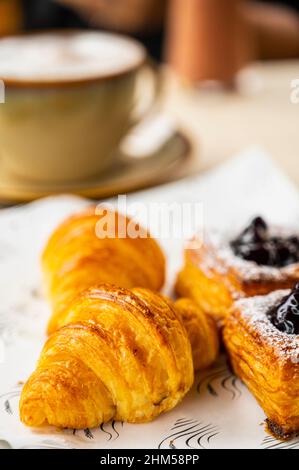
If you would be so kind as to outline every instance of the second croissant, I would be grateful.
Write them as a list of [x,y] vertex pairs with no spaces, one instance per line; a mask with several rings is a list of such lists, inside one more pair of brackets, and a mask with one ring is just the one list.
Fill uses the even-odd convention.
[[146,289],[127,290],[107,285],[103,285],[86,290],[69,306],[64,321],[65,326],[56,331],[48,340],[42,352],[37,368],[23,388],[20,404],[20,417],[24,424],[34,427],[49,424],[64,428],[82,429],[95,427],[112,419],[135,423],[147,422],[178,404],[191,387],[194,377],[191,348],[186,332],[174,307],[167,299]]

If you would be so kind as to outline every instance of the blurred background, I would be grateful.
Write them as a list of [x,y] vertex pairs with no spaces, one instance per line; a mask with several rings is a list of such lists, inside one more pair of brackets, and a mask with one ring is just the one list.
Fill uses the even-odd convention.
[[[214,47],[214,52],[229,52],[223,50],[235,41],[242,51],[240,60],[246,61],[251,58],[274,59],[297,57],[299,53],[299,3],[295,0],[261,0],[257,1],[237,0],[0,0],[0,31],[2,35],[11,34],[23,30],[58,28],[96,28],[129,34],[143,41],[152,55],[161,60],[163,56],[165,39],[169,33],[174,44],[169,44],[170,49],[168,58],[175,60],[176,51],[172,50],[178,47],[175,43],[177,33],[179,41],[183,42],[182,49],[188,40],[202,39],[202,44],[190,42],[184,52],[187,56],[198,52],[201,56],[204,48],[208,56]],[[226,36],[226,43],[218,42]],[[217,60],[216,56],[211,58],[211,62]],[[185,58],[186,65],[191,58]],[[244,44],[245,40],[252,44]],[[180,37],[180,33],[186,36]]]
[[184,168],[176,169],[171,179],[210,168],[249,146],[262,146],[299,186],[299,139],[298,135],[299,105],[291,101],[292,84],[295,79],[299,79],[299,2],[295,0],[262,0],[258,1],[242,0],[0,0],[0,35],[4,36],[26,31],[62,28],[89,28],[120,33],[135,37],[144,44],[153,58],[160,64],[163,77],[163,90],[160,103],[160,112],[172,120],[192,145],[192,163],[181,160]]

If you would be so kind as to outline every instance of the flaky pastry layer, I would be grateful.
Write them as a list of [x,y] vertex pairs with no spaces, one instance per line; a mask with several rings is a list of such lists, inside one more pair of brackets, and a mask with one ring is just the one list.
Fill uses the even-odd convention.
[[20,403],[20,416],[23,423],[34,427],[48,424],[64,428],[80,429],[97,426],[112,419],[135,423],[147,422],[178,404],[191,387],[194,377],[191,347],[183,324],[173,305],[163,297],[148,290],[140,288],[128,290],[108,285],[102,285],[83,292],[69,306],[62,327],[51,335],[42,352],[36,369],[23,388]]
[[61,326],[65,312],[70,302],[80,293],[92,286],[101,283],[110,283],[126,288],[143,287],[159,291],[163,285],[165,277],[165,261],[163,253],[154,239],[142,228],[143,238],[122,237],[122,233],[118,228],[126,230],[133,221],[109,209],[102,217],[108,214],[115,225],[115,230],[113,236],[105,237],[105,224],[101,225],[101,216],[96,213],[96,207],[91,207],[69,218],[56,229],[50,238],[42,256],[42,267],[46,292],[52,306],[53,313],[48,326],[48,332],[51,333]]
[[225,320],[224,333],[224,341],[233,369],[253,394],[267,415],[268,421],[268,429],[279,438],[289,438],[299,433],[299,337],[280,332],[270,321],[267,316],[268,311],[280,302],[289,291],[278,291],[265,296],[249,298],[236,302],[230,313]]

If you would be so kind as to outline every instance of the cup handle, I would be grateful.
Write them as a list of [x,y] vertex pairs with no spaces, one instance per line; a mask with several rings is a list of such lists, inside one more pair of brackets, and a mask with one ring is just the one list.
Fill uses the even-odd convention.
[[129,126],[130,129],[134,127],[152,113],[157,107],[162,90],[162,76],[160,71],[159,66],[155,61],[150,58],[148,58],[142,68],[140,73],[147,71],[151,74],[152,88],[152,95],[146,105],[140,106],[140,102],[138,102],[133,111]]

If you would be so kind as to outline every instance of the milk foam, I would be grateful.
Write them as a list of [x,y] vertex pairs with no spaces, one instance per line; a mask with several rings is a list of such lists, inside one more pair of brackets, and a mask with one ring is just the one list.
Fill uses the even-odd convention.
[[124,37],[112,34],[97,32],[78,32],[74,33],[50,33],[4,38],[0,40],[0,79],[40,82],[45,81],[66,81],[102,77],[120,73],[127,70],[138,66],[145,56],[145,52],[142,46]]

